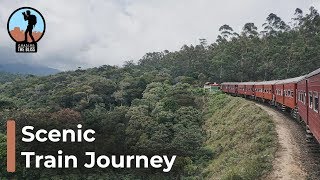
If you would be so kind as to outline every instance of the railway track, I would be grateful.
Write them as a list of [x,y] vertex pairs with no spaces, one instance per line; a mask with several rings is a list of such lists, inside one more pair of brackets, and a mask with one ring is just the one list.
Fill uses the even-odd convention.
[[317,142],[314,137],[307,134],[303,123],[292,117],[290,113],[280,111],[276,108],[267,104],[253,101],[255,104],[267,112],[273,119],[275,123],[278,136],[279,147],[276,153],[275,159],[273,163],[273,171],[262,179],[294,179],[292,180],[301,179],[312,179],[316,180],[320,179],[320,146]]

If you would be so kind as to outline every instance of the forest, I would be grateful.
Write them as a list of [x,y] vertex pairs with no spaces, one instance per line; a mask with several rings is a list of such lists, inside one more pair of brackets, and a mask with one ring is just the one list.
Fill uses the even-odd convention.
[[[99,139],[95,148],[98,152],[114,154],[143,154],[148,155],[159,154],[178,155],[174,169],[168,174],[164,174],[154,169],[147,171],[139,170],[125,171],[110,169],[103,172],[111,179],[118,177],[125,179],[149,179],[198,178],[205,176],[200,167],[206,167],[211,159],[218,157],[223,151],[215,151],[207,147],[205,143],[209,136],[206,130],[209,96],[202,88],[205,82],[248,81],[258,81],[288,78],[306,74],[320,67],[320,16],[316,8],[312,7],[305,14],[299,7],[294,11],[291,22],[284,22],[280,17],[273,13],[269,14],[261,28],[250,22],[245,24],[241,32],[234,32],[232,27],[226,24],[219,28],[220,34],[215,42],[209,45],[206,39],[200,39],[199,45],[185,45],[178,51],[171,52],[167,50],[148,53],[137,61],[126,61],[122,67],[105,65],[84,70],[80,69],[47,76],[25,76],[0,74],[0,177],[8,177],[13,176],[5,173],[5,151],[5,123],[8,118],[15,118],[19,127],[30,123],[39,128],[44,127],[48,129],[55,127],[74,127],[79,123],[96,131]],[[15,177],[35,179],[52,177],[85,178],[92,178],[99,177],[103,173],[98,170],[91,172],[83,170],[69,172],[63,171],[52,171],[41,169],[26,171],[21,165],[21,160]],[[39,144],[27,147],[20,143],[18,150],[36,149],[45,153],[59,146],[54,144],[44,147]],[[259,177],[262,169],[257,169],[251,178]],[[64,144],[66,151],[73,149]],[[271,138],[263,142],[268,143],[272,142]],[[93,148],[84,144],[83,148]],[[215,122],[209,124],[215,127]],[[260,161],[267,162],[266,158]],[[251,166],[261,167],[253,164]]]

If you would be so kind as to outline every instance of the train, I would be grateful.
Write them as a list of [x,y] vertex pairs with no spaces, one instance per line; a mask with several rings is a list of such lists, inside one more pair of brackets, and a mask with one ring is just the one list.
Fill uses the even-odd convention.
[[223,92],[231,95],[244,97],[264,102],[276,107],[284,111],[290,112],[292,116],[300,121],[305,125],[308,139],[312,138],[318,143],[320,143],[320,115],[319,111],[320,79],[320,68],[310,73],[299,77],[280,80],[265,81],[257,82],[227,82],[221,83],[220,88]]

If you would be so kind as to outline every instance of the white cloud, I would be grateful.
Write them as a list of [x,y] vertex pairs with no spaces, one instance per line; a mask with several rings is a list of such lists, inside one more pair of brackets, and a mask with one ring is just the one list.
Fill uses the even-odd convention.
[[253,22],[259,26],[263,23],[267,15],[273,11],[288,22],[293,14],[296,7],[302,8],[305,12],[312,4],[318,8],[320,4],[314,0],[307,0],[303,1],[297,0],[271,0],[267,1],[247,0],[238,1],[234,0],[114,0],[54,0],[23,2],[16,0],[3,0],[0,9],[0,23],[5,24],[12,11],[23,6],[30,6],[36,8],[45,16],[47,24],[46,34],[39,44],[39,53],[32,55],[18,55],[14,53],[14,44],[9,37],[6,30],[6,26],[0,26],[0,48],[13,50],[5,54],[11,55],[10,61],[22,61],[26,59],[29,63],[41,64],[61,69],[74,69],[79,66],[86,67],[98,66],[103,64],[120,65],[127,60],[136,60],[142,57],[146,52],[168,50],[172,51],[179,50],[183,44],[197,44],[199,38],[206,38],[210,44],[215,41],[220,25],[229,24],[238,32],[246,22]]

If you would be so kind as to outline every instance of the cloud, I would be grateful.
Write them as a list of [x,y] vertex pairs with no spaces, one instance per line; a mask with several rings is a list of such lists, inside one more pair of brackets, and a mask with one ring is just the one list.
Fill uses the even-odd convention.
[[47,28],[45,36],[39,43],[38,54],[18,55],[14,53],[14,44],[7,34],[6,26],[0,26],[0,48],[7,50],[1,51],[2,61],[18,62],[23,61],[30,63],[40,64],[64,70],[75,69],[79,66],[84,67],[98,66],[103,64],[122,65],[125,60],[138,60],[147,52],[168,50],[173,51],[178,50],[185,44],[198,44],[198,38],[207,38],[209,43],[214,42],[218,34],[218,28],[224,24],[229,24],[238,32],[246,22],[253,22],[260,26],[264,21],[268,14],[272,12],[277,14],[285,20],[290,21],[296,7],[302,8],[305,12],[312,4],[318,9],[320,4],[315,0],[285,0],[281,1],[275,0],[264,1],[248,0],[237,1],[233,0],[113,0],[53,0],[24,2],[16,0],[3,0],[0,9],[0,23],[5,25],[10,14],[16,9],[23,6],[31,6],[41,11],[46,20]]

